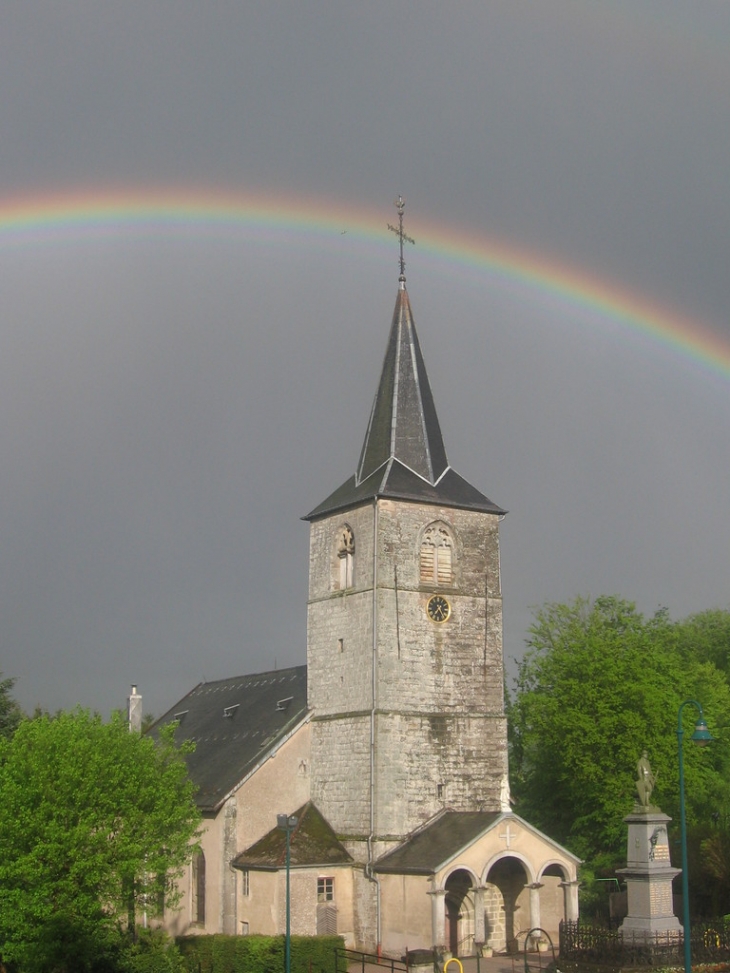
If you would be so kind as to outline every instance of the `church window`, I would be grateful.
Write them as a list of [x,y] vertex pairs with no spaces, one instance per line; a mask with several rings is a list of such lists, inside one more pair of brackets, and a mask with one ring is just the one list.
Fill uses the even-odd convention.
[[243,869],[241,872],[241,892],[242,896],[247,897],[250,895],[250,874],[249,869]]
[[334,901],[334,878],[328,877],[324,877],[317,880],[317,898],[318,902],[330,902]]
[[206,889],[205,876],[206,871],[205,864],[205,856],[202,851],[194,857],[192,865],[192,921],[203,926],[205,923],[205,887]]
[[420,580],[422,584],[448,586],[453,584],[453,552],[454,544],[452,535],[449,529],[445,524],[438,522],[428,526],[423,533],[420,552]]
[[354,581],[354,567],[355,545],[354,534],[350,526],[346,524],[338,531],[337,544],[337,552],[338,571],[337,586],[341,591],[353,587]]

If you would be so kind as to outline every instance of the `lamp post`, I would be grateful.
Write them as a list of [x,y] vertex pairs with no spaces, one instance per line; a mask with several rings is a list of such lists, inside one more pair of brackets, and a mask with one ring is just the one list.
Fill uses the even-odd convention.
[[290,918],[291,914],[290,905],[290,840],[291,832],[296,828],[298,821],[297,816],[290,816],[286,814],[277,814],[277,827],[285,832],[286,838],[286,922],[285,949],[285,973],[291,973],[291,937]]
[[704,746],[713,739],[704,719],[701,705],[693,700],[686,700],[679,706],[677,731],[678,745],[681,843],[682,867],[683,923],[684,965],[685,973],[691,973],[691,946],[688,877],[686,822],[684,782],[683,741],[682,714],[685,706],[692,705],[697,709],[699,716],[695,724],[695,729],[690,739],[699,745]]

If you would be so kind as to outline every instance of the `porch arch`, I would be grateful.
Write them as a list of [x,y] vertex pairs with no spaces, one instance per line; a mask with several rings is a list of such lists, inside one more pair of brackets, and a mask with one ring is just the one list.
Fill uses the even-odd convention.
[[541,887],[540,893],[541,915],[542,925],[550,931],[559,927],[560,921],[565,920],[576,920],[578,916],[578,893],[577,870],[567,867],[565,863],[558,860],[553,860],[545,864],[540,871],[539,880]]
[[526,932],[531,926],[531,910],[530,887],[534,885],[531,866],[522,856],[508,852],[499,855],[490,861],[484,871],[483,892],[485,943],[499,953],[514,950],[519,941],[520,933]]
[[444,880],[445,932],[445,940],[447,948],[453,957],[473,955],[476,926],[476,891],[478,884],[477,878],[469,868],[459,867],[452,870]]

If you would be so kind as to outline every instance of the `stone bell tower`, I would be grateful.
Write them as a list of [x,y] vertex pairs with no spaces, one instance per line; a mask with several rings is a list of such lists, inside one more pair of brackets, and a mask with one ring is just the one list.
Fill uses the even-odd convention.
[[405,284],[401,201],[400,207],[401,274],[383,367],[356,473],[305,518],[311,524],[308,617],[308,691],[312,717],[311,797],[359,862],[371,862],[441,810],[498,810],[508,768],[503,691],[502,622],[498,525],[505,512],[463,479],[448,463]]

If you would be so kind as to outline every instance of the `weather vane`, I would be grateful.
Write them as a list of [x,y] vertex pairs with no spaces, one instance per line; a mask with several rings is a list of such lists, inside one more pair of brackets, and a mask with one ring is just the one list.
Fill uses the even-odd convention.
[[388,229],[394,233],[399,238],[400,250],[400,281],[405,282],[405,276],[404,241],[415,245],[415,240],[405,234],[403,227],[404,210],[405,204],[403,197],[399,195],[398,199],[394,202],[398,212],[398,227],[387,224]]

